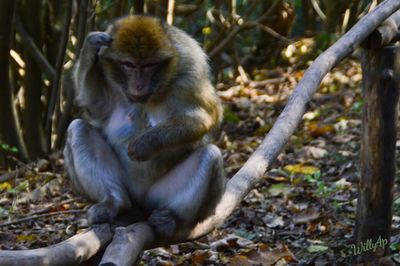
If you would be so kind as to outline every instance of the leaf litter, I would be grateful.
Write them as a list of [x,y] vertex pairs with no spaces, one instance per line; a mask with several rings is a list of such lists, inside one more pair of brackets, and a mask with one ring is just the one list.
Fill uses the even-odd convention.
[[[355,216],[359,167],[360,134],[362,101],[361,94],[361,66],[353,60],[345,60],[326,77],[310,103],[302,122],[269,171],[221,226],[206,236],[194,241],[145,251],[138,265],[345,265],[351,262],[348,246],[351,242]],[[22,174],[0,183],[0,248],[4,250],[17,250],[43,247],[60,242],[88,227],[84,212],[90,205],[73,192],[64,169],[62,155],[57,153],[34,163],[30,167],[19,165],[24,170]],[[262,79],[261,70],[254,74],[258,79],[246,83],[233,81],[217,85],[219,94],[223,101],[225,118],[222,127],[222,133],[217,143],[222,150],[227,177],[232,177],[259,145],[284,107],[288,97],[304,72],[285,67],[274,70],[274,80]],[[394,203],[393,238],[400,239],[400,201]],[[400,180],[396,178],[395,199],[400,197],[399,184]],[[392,252],[400,252],[400,246],[393,245]],[[22,218],[29,218],[21,222],[12,222]]]

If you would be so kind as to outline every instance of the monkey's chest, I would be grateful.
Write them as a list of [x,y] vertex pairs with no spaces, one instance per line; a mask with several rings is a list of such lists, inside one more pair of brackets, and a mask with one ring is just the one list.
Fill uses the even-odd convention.
[[108,141],[113,145],[119,145],[125,142],[136,133],[139,129],[138,121],[139,111],[134,108],[131,108],[118,106],[114,110],[108,120],[106,125],[104,129],[104,133],[107,137]]

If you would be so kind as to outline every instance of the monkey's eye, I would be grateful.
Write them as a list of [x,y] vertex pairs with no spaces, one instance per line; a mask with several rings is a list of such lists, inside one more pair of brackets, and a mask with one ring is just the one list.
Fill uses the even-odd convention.
[[132,63],[128,61],[125,61],[121,62],[122,66],[127,69],[134,69],[136,66]]
[[150,70],[153,69],[156,65],[157,64],[147,64],[142,67],[146,70]]

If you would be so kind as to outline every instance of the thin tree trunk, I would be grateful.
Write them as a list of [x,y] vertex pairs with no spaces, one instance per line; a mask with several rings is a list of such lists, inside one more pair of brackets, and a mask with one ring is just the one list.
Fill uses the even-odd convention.
[[72,0],[68,0],[67,2],[63,28],[62,33],[62,37],[60,41],[57,58],[56,67],[56,73],[55,78],[52,85],[52,88],[49,99],[49,106],[46,119],[46,147],[49,152],[51,150],[52,138],[53,121],[57,119],[55,116],[56,112],[56,108],[59,102],[60,92],[60,88],[62,77],[62,72],[63,68],[66,49],[69,37],[69,33],[70,25],[72,14]]
[[[40,68],[26,49],[24,49],[23,53],[26,64],[26,74],[23,81],[25,102],[23,121],[23,125],[24,137],[28,152],[29,157],[32,159],[40,157],[44,154],[44,130],[42,120],[43,108],[41,100],[42,90],[42,75]],[[22,20],[25,27],[39,49],[42,47],[43,40],[42,23],[41,19],[42,1],[38,0],[33,5],[31,1],[23,0],[21,6]]]
[[[72,118],[73,100],[74,96],[73,89],[73,83],[70,77],[72,75],[70,71],[64,74],[68,78],[64,78],[62,84],[62,100],[64,103],[57,127],[56,133],[57,137],[55,141],[54,147],[55,149],[60,148],[63,143],[66,130]],[[88,23],[89,7],[89,0],[79,0],[79,6],[78,13],[76,17],[77,21],[76,25],[76,29],[77,43],[75,51],[76,60],[79,58],[80,52],[88,30],[87,27]]]
[[12,29],[14,14],[15,13],[16,1],[0,0],[0,142],[13,146],[18,148],[22,157],[26,157],[23,147],[23,142],[20,134],[17,114],[13,102],[13,90],[10,85],[9,70],[10,57],[9,57],[11,38],[13,32]]
[[134,0],[133,2],[134,10],[135,14],[143,14],[144,12],[144,7],[145,1],[143,0]]
[[313,35],[315,32],[316,21],[315,18],[316,14],[310,2],[310,0],[302,0],[302,10],[304,25],[304,30],[307,35]]
[[117,0],[119,1],[114,1],[113,13],[113,17],[119,17],[127,14],[129,10],[128,9],[128,1],[126,0]]

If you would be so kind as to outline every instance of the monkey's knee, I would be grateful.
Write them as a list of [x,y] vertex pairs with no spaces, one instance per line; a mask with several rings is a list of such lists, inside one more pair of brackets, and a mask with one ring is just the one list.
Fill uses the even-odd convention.
[[208,176],[214,180],[214,185],[215,185],[216,178],[218,182],[216,185],[218,186],[222,186],[224,182],[223,159],[220,149],[215,145],[211,144],[210,144],[200,149],[200,155],[201,161],[199,169],[203,169],[208,170]]
[[209,144],[205,146],[201,148],[200,147],[201,158],[202,158],[212,163],[213,164],[218,164],[222,163],[222,155],[220,150],[216,145],[212,144]]
[[85,120],[81,119],[76,119],[72,121],[68,127],[67,132],[67,143],[71,143],[78,137],[84,136],[90,129],[91,127]]

